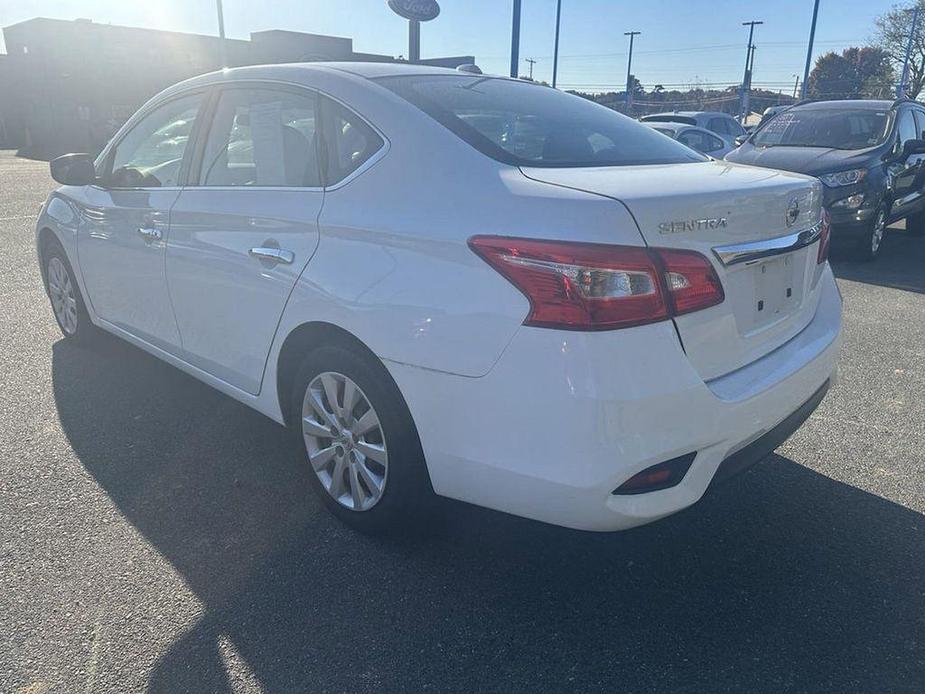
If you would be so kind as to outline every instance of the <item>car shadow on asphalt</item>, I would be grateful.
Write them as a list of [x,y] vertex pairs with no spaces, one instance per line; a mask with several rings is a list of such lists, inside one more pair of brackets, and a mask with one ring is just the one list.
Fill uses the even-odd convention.
[[226,662],[235,659],[268,691],[646,691],[895,691],[916,689],[924,680],[922,617],[925,612],[925,527],[922,515],[776,456],[717,489],[693,508],[655,524],[615,535],[569,531],[447,501],[441,522],[413,537],[364,538],[338,524],[311,495],[296,441],[283,428],[125,343],[104,337],[93,350],[58,342],[53,349],[53,387],[62,426],[78,458],[127,518],[176,569],[203,605],[204,615],[159,658],[150,680],[151,692],[231,692]]
[[925,293],[925,237],[909,235],[904,229],[890,227],[884,239],[878,259],[873,262],[863,262],[852,259],[849,249],[833,248],[831,262],[834,274],[837,278],[920,293]]

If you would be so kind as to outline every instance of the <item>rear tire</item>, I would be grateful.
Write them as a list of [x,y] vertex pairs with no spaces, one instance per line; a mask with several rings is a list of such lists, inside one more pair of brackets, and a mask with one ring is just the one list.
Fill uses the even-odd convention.
[[381,533],[408,526],[424,519],[432,509],[434,496],[417,432],[405,401],[385,368],[358,349],[337,345],[318,347],[307,355],[297,375],[290,411],[292,421],[302,437],[304,457],[312,487],[329,511],[344,523],[364,533]]
[[859,260],[867,262],[871,262],[879,256],[882,246],[882,242],[886,234],[887,210],[885,206],[880,206],[877,210],[872,221],[867,230],[859,240],[856,251],[856,255]]
[[99,335],[98,329],[93,325],[80,292],[75,276],[64,249],[56,239],[46,243],[42,256],[46,292],[49,297],[54,317],[65,339],[77,343],[89,343]]

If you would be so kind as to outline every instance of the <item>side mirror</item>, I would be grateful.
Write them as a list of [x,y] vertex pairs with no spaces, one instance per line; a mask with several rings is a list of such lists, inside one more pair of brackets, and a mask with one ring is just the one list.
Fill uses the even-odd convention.
[[89,154],[67,154],[50,161],[50,167],[51,175],[54,180],[64,185],[81,186],[93,184],[96,180],[96,175],[92,158]]
[[735,138],[734,142],[735,142],[736,146],[740,146],[744,144],[748,138],[750,136],[747,134],[743,134],[745,135],[740,135]]
[[904,159],[914,154],[925,154],[925,140],[917,139],[908,140],[903,144],[902,157]]

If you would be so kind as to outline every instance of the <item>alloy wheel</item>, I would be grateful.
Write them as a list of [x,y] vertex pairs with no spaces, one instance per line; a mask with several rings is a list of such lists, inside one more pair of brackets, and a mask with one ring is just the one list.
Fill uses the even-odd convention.
[[78,318],[76,293],[70,278],[69,272],[60,258],[54,256],[49,260],[47,268],[48,290],[54,313],[65,334],[69,336],[76,335],[78,328]]
[[368,511],[381,499],[385,489],[388,473],[388,456],[386,443],[379,417],[361,388],[350,377],[331,371],[319,374],[310,382],[303,399],[302,414],[302,431],[311,467],[328,494],[342,506],[353,511]]
[[885,231],[886,223],[886,214],[884,210],[880,210],[878,213],[874,223],[871,235],[871,255],[874,256],[878,253]]

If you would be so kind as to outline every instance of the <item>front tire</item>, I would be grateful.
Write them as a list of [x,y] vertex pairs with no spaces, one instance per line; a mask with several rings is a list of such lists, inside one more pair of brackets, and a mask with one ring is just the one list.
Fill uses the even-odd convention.
[[856,254],[859,260],[870,262],[874,260],[879,256],[883,239],[886,233],[887,219],[887,210],[885,206],[881,206],[877,210],[867,232],[863,234],[858,243]]
[[50,300],[54,317],[65,339],[76,342],[87,342],[96,335],[96,328],[92,323],[81,295],[72,269],[64,250],[57,241],[51,241],[45,245],[42,262],[44,266],[45,288]]
[[385,532],[421,519],[430,509],[433,493],[418,435],[406,403],[385,368],[358,349],[341,346],[325,346],[312,351],[305,359],[297,375],[290,412],[301,434],[312,487],[327,508],[340,520],[358,530],[369,533]]

